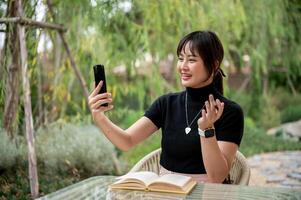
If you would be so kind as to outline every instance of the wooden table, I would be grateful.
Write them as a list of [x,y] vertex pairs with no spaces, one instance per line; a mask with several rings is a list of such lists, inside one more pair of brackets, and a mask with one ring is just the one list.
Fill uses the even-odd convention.
[[57,199],[71,200],[80,199],[105,199],[109,200],[111,199],[118,200],[116,199],[136,200],[140,199],[144,200],[155,199],[161,200],[162,199],[174,200],[183,199],[221,199],[225,200],[230,199],[250,199],[255,200],[262,199],[266,200],[277,199],[301,199],[301,189],[277,188],[272,188],[247,186],[216,184],[198,184],[189,195],[183,195],[167,193],[134,191],[130,190],[108,190],[108,186],[115,181],[115,176],[97,176],[82,181],[47,195],[40,198],[40,200]]

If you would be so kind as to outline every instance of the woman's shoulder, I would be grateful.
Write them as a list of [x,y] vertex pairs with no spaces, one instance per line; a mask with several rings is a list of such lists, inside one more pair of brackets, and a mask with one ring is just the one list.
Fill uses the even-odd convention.
[[224,102],[224,112],[229,112],[234,113],[232,112],[237,113],[243,115],[243,110],[241,106],[237,103],[234,101],[227,98],[223,96],[220,100],[223,102]]

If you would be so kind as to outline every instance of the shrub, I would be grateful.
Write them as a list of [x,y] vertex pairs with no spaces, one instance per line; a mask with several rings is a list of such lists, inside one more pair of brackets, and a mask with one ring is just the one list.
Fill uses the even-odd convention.
[[21,151],[16,146],[9,138],[6,132],[1,128],[0,129],[0,169],[7,169],[15,165],[18,158],[21,155]]
[[73,173],[84,172],[88,173],[89,175],[102,174],[113,174],[115,173],[112,155],[115,154],[114,146],[103,136],[95,126],[91,125],[77,125],[61,123],[57,122],[37,131],[36,144],[38,154],[39,162],[43,162],[47,168],[61,171],[72,170]]
[[234,96],[233,100],[237,102],[242,108],[244,112],[244,116],[247,117],[247,116],[252,118],[257,125],[258,126],[265,128],[263,129],[268,129],[272,127],[277,126],[280,124],[280,112],[278,108],[276,107],[274,98],[271,96],[267,96],[257,97],[258,101],[256,105],[255,104],[252,100],[252,95],[254,94],[242,93],[239,95]]
[[296,121],[300,119],[301,119],[301,105],[291,105],[287,107],[281,112],[281,122],[284,123],[289,122]]
[[273,103],[273,99],[271,97],[267,96],[262,100],[261,113],[260,111],[258,117],[256,120],[257,124],[265,129],[268,129],[277,126],[279,126],[281,122],[280,116],[280,112],[277,108]]
[[283,110],[290,106],[301,106],[301,94],[297,93],[299,94],[294,95],[286,90],[282,88],[278,88],[271,92],[272,96],[273,100],[274,98],[274,103],[276,107],[280,110]]
[[254,123],[252,119],[248,118],[245,118],[245,126],[244,133],[241,144],[239,150],[246,156],[250,156],[256,154],[267,152],[277,151],[296,150],[301,150],[301,147],[299,143],[294,141],[284,140],[281,138],[269,135],[267,135],[264,129],[259,127]]

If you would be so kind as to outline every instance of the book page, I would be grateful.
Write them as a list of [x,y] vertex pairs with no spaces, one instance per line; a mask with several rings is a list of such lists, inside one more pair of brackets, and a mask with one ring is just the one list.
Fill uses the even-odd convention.
[[144,183],[145,185],[149,185],[152,182],[159,177],[156,173],[147,171],[142,171],[138,172],[133,172],[129,173],[117,178],[118,179],[119,179],[118,183],[124,182],[123,183],[135,181],[135,180]]
[[159,185],[161,182],[163,186],[165,184],[179,186],[177,187],[183,188],[192,178],[187,176],[175,174],[166,174],[162,176],[153,181],[150,185]]

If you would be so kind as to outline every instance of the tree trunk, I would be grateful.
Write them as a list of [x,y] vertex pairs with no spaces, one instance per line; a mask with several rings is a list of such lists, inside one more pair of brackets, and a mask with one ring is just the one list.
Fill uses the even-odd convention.
[[[6,131],[11,139],[13,139],[16,129],[17,125],[16,121],[18,110],[19,99],[20,73],[20,60],[15,58],[20,58],[20,47],[18,37],[18,31],[15,25],[11,27],[8,23],[7,28],[6,41],[8,42],[7,46],[11,53],[11,62],[6,62],[8,66],[7,71],[6,88],[5,90],[6,94],[4,110],[3,122],[3,126]],[[17,16],[17,6],[15,1],[11,1],[8,6],[8,16]],[[3,53],[7,55],[6,52]]]
[[[37,163],[35,151],[34,141],[33,126],[32,111],[31,102],[30,85],[28,76],[27,63],[27,51],[26,47],[25,28],[23,25],[17,24],[18,37],[20,44],[20,53],[22,73],[22,78],[24,98],[25,121],[25,127],[28,150],[29,174],[30,185],[32,198],[37,198],[39,194],[39,187],[37,169]],[[17,0],[17,6],[18,16],[21,17],[23,16],[23,10],[21,0]]]

